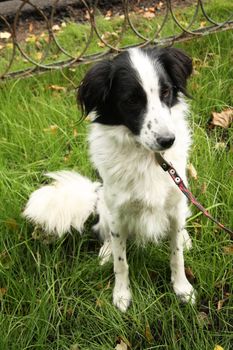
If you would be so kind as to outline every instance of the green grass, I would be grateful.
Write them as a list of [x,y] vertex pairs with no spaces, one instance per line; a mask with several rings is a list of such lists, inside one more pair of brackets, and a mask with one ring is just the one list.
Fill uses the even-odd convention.
[[[227,350],[232,348],[233,336],[232,255],[225,254],[224,247],[230,245],[229,235],[218,229],[203,216],[197,216],[197,211],[192,207],[193,215],[187,225],[193,240],[193,249],[186,254],[186,266],[192,269],[195,278],[192,282],[199,294],[196,306],[181,305],[172,291],[170,280],[168,244],[164,242],[159,246],[148,245],[143,249],[130,244],[128,255],[133,296],[133,303],[126,314],[122,314],[112,306],[112,290],[114,281],[111,263],[102,267],[98,266],[98,255],[99,243],[90,230],[91,220],[81,238],[75,231],[50,246],[32,238],[33,227],[20,216],[29,194],[44,181],[43,172],[61,169],[74,169],[94,179],[96,175],[89,161],[85,139],[88,122],[78,123],[81,111],[77,109],[74,88],[79,83],[87,68],[80,66],[74,71],[69,69],[30,78],[2,82],[0,88],[0,194],[1,200],[0,223],[0,303],[1,307],[0,324],[0,349],[93,350],[113,350],[119,337],[131,343],[131,349],[212,350],[217,343]],[[232,67],[232,32],[224,32],[180,45],[186,51],[194,58],[196,74],[190,80],[190,91],[194,98],[191,102],[191,112],[189,120],[193,133],[193,145],[190,157],[198,173],[198,180],[190,179],[191,190],[211,212],[229,227],[233,227],[232,130],[217,129],[209,131],[207,125],[212,111],[221,111],[233,104],[232,87],[233,72]],[[52,85],[66,86],[66,91],[57,92],[48,88]],[[215,146],[220,141],[226,143],[226,148],[217,150]],[[217,307],[218,301],[226,299],[219,311]],[[126,39],[133,44],[134,38],[132,34]],[[206,187],[206,192],[202,194],[203,183]],[[50,125],[58,126],[51,130]]]

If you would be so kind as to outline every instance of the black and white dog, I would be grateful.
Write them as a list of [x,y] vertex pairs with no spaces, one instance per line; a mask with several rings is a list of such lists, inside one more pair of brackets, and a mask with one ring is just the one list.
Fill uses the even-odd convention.
[[186,89],[186,82],[192,71],[192,60],[177,48],[134,48],[121,53],[115,58],[102,61],[91,68],[82,81],[78,93],[78,99],[83,109],[92,121],[89,132],[90,156],[102,179],[102,184],[90,180],[74,172],[62,171],[48,174],[55,182],[39,189],[32,194],[27,204],[24,215],[33,222],[40,225],[48,232],[60,236],[73,227],[81,232],[85,222],[91,213],[95,212],[99,214],[99,223],[95,226],[104,242],[100,252],[101,263],[106,262],[112,255],[114,264],[115,280],[113,295],[113,303],[122,311],[126,311],[131,301],[131,297],[126,254],[126,239],[131,236],[138,240],[158,242],[162,237],[169,237],[171,242],[171,279],[175,293],[184,301],[195,301],[195,291],[185,276],[183,248],[192,246],[189,236],[184,228],[186,219],[189,213],[185,197],[172,181],[168,174],[163,172],[155,159],[155,152],[162,152],[165,158],[173,164],[182,178],[186,181],[185,171],[189,146],[191,142],[190,132],[186,120],[188,108],[185,101]]

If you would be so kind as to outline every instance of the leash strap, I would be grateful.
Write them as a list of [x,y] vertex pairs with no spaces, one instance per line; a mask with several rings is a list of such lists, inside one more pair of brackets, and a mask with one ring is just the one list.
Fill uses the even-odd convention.
[[224,230],[231,235],[232,239],[233,237],[233,231],[230,229],[226,227],[217,220],[202,206],[188,189],[185,185],[182,179],[177,172],[173,166],[164,159],[160,153],[155,153],[155,157],[157,161],[161,167],[165,172],[168,172],[174,182],[188,199],[194,205],[208,218],[217,224],[220,228]]

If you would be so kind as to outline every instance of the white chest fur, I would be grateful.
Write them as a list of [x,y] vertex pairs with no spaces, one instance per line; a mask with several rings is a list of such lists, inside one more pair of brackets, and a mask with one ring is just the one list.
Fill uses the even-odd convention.
[[[165,235],[169,229],[169,219],[171,215],[175,213],[177,203],[184,201],[185,204],[185,199],[182,194],[170,178],[168,174],[163,171],[156,162],[153,152],[147,150],[138,143],[125,126],[108,126],[95,123],[91,125],[89,138],[91,159],[98,170],[103,181],[104,189],[104,199],[109,210],[117,213],[123,229],[128,231],[129,234],[134,234],[144,238],[156,240],[160,237]],[[176,143],[170,150],[166,151],[165,157],[168,161],[172,161],[178,172],[186,182],[185,173],[185,169],[188,149],[190,142],[190,137],[186,124],[183,120],[177,123],[178,134]],[[178,130],[182,128],[185,130]]]

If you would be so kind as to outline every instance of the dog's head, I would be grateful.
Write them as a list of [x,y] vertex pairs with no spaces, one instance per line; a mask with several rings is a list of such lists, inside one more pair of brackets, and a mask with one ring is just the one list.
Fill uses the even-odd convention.
[[178,103],[182,94],[187,96],[186,87],[186,82],[192,71],[192,62],[190,58],[180,50],[175,48],[148,48],[146,49],[131,49],[121,53],[112,60],[105,60],[98,63],[90,69],[84,78],[78,90],[78,99],[85,113],[94,116],[93,121],[107,125],[124,125],[131,131],[137,140],[148,149],[155,151],[162,151],[171,147],[175,140],[175,129],[171,114],[171,109]]

